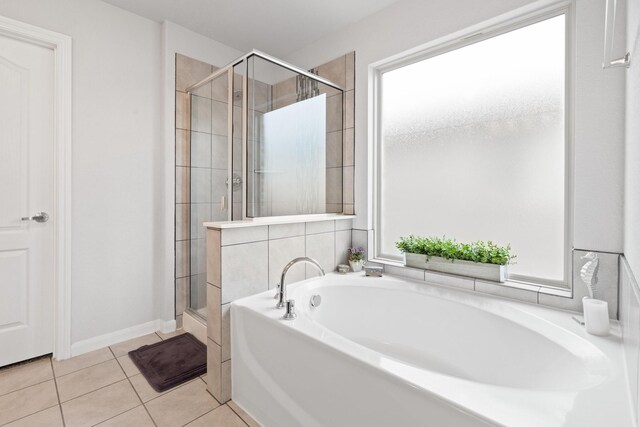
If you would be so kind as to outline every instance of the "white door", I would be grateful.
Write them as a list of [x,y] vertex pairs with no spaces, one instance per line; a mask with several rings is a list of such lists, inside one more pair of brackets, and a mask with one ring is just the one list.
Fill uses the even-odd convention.
[[0,35],[0,367],[5,365],[52,352],[54,335],[54,261],[53,257],[54,221],[45,221],[45,215],[37,216],[40,212],[52,213],[54,208],[54,120],[54,53],[50,49]]

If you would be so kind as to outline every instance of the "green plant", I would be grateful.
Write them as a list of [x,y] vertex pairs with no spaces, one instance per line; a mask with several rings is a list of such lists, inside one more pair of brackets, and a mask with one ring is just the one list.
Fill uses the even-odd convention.
[[403,253],[409,253],[426,255],[427,261],[431,256],[440,257],[451,260],[463,260],[482,263],[504,265],[512,263],[516,255],[512,255],[510,245],[502,247],[497,245],[490,241],[485,242],[481,241],[469,243],[459,243],[454,239],[449,239],[445,237],[423,237],[411,235],[408,237],[401,237],[395,246]]

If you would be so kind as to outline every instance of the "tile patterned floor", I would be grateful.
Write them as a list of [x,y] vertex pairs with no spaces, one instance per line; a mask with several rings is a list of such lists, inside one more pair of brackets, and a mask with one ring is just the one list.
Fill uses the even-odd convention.
[[128,357],[127,351],[174,336],[182,331],[171,334],[151,334],[59,362],[47,357],[23,364],[0,369],[0,426],[25,427],[91,426],[136,427],[154,426],[163,427],[183,426],[234,427],[260,426],[232,401],[222,405],[206,391],[205,375],[163,393],[158,393],[153,390]]

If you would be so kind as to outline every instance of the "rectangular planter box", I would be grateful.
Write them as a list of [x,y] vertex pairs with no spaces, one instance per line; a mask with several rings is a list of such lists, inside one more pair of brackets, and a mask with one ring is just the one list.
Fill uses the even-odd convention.
[[462,260],[450,260],[439,257],[430,257],[428,261],[426,255],[409,253],[404,253],[404,263],[406,266],[436,271],[446,273],[499,282],[504,282],[507,278],[507,266],[494,264],[480,263]]

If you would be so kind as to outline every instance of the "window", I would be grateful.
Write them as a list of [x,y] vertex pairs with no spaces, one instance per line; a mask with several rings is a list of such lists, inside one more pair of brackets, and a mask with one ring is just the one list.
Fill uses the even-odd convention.
[[567,75],[565,29],[566,13],[510,28],[475,42],[464,41],[452,47],[426,52],[419,60],[398,62],[379,69],[378,80],[379,139],[378,143],[376,245],[377,259],[400,259],[400,253],[394,246],[399,237],[411,234],[445,236],[462,241],[490,240],[501,245],[510,244],[518,259],[509,269],[511,279],[553,285],[563,285],[566,275],[565,260],[567,254],[566,163],[567,155],[565,80]]

